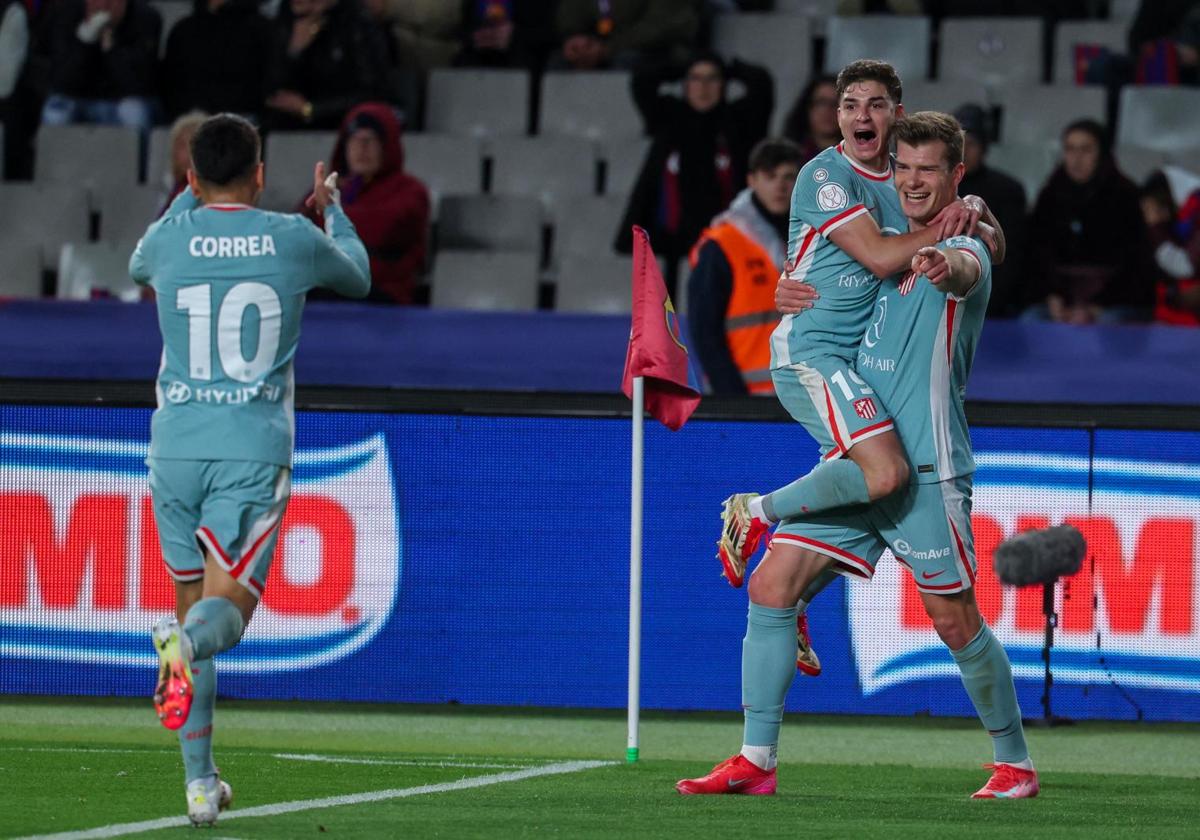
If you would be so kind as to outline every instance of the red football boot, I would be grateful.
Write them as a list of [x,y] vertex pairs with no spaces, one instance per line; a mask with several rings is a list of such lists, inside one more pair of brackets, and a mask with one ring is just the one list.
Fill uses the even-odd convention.
[[733,587],[739,587],[743,585],[747,563],[757,550],[770,530],[770,524],[751,515],[748,506],[749,501],[759,495],[752,493],[738,493],[724,500],[722,516],[723,526],[722,535],[718,542],[718,557],[723,567],[723,573]]
[[767,771],[760,768],[739,753],[720,763],[708,774],[700,778],[679,780],[676,784],[676,791],[685,795],[706,794],[710,795],[721,794],[770,795],[776,793],[776,773],[774,769]]
[[983,766],[994,771],[986,785],[972,795],[971,799],[1015,799],[1036,797],[1041,789],[1036,771],[1023,769],[1010,764],[996,763]]

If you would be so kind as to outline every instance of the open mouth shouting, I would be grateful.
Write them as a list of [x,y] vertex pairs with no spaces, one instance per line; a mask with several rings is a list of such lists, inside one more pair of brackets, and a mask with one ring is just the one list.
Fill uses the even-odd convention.
[[873,154],[877,147],[878,135],[874,128],[867,127],[856,129],[853,134],[853,139],[857,151],[864,154]]

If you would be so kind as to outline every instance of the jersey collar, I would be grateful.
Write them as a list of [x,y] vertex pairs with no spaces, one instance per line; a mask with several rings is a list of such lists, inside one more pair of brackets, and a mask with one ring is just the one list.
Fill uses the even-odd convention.
[[224,212],[234,212],[253,209],[251,206],[238,203],[218,203],[204,205],[205,208]]
[[880,172],[873,171],[866,168],[861,165],[845,152],[844,147],[844,141],[838,143],[837,150],[858,173],[869,179],[877,181],[886,181],[891,180],[893,174],[890,167],[886,171]]

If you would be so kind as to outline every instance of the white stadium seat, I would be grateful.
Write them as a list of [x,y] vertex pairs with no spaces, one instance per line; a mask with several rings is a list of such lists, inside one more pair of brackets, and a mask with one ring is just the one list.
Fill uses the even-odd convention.
[[482,191],[483,155],[482,142],[477,138],[443,134],[405,134],[402,140],[404,148],[405,170],[423,183],[429,190],[436,206],[440,198],[448,195],[475,194]]
[[491,249],[540,253],[542,240],[542,209],[539,199],[525,196],[474,195],[470,196],[444,196],[441,202],[438,224],[438,248],[457,249]]
[[314,164],[318,161],[329,163],[337,137],[337,131],[298,131],[294,132],[274,132],[267,138],[264,149],[265,173],[265,188],[259,205],[265,209],[284,212],[293,212],[312,189]]
[[575,197],[596,194],[597,156],[595,146],[590,142],[575,137],[537,137],[496,137],[488,142],[492,166],[491,192],[496,194],[533,196],[541,200],[546,209]]
[[1097,45],[1106,47],[1112,52],[1124,54],[1127,50],[1128,25],[1122,21],[1109,21],[1090,20],[1086,21],[1061,21],[1054,30],[1054,60],[1052,66],[1052,81],[1058,84],[1076,84],[1075,51],[1078,45]]
[[1121,89],[1117,138],[1119,144],[1126,144],[1166,152],[1179,148],[1194,147],[1200,138],[1200,90],[1189,87],[1129,85]]
[[621,220],[626,210],[627,200],[626,196],[595,196],[572,201],[570,206],[559,210],[555,220],[553,251],[557,260],[561,261],[568,256],[589,257],[602,257],[614,255],[614,243]]
[[925,110],[934,110],[952,113],[965,104],[974,104],[986,106],[988,99],[986,88],[979,82],[971,80],[955,80],[911,82],[905,79],[903,83],[903,104],[908,113]]
[[929,65],[931,26],[929,18],[921,16],[860,16],[856,17],[833,17],[827,21],[827,43],[824,63],[825,73],[836,73],[844,66],[856,60],[870,58],[886,61],[895,67],[902,81],[920,81],[929,77]]
[[1028,204],[1032,207],[1050,175],[1058,164],[1059,154],[1047,145],[994,144],[988,147],[987,162],[989,166],[1006,173],[1017,179],[1024,187]]
[[564,135],[596,140],[611,137],[637,136],[643,132],[643,122],[633,101],[629,72],[607,71],[596,72],[576,71],[572,72],[549,72],[543,76],[539,128],[541,135]]
[[0,298],[36,298],[41,296],[42,274],[42,265],[41,250],[37,244],[25,241],[0,238],[0,250],[3,254],[3,258],[0,262]]
[[646,137],[612,139],[602,144],[600,156],[605,163],[604,195],[627,195],[631,193],[644,163],[652,141]]
[[432,308],[495,311],[531,311],[538,307],[538,259],[536,254],[525,252],[489,252],[442,250],[437,255],[431,279],[431,304]]
[[0,246],[0,253],[7,253],[8,243],[29,243],[40,248],[43,264],[55,260],[62,245],[70,241],[87,241],[90,235],[90,215],[87,190],[80,185],[55,183],[47,184],[0,182]]
[[1023,144],[1046,144],[1059,147],[1062,130],[1073,121],[1084,118],[1091,118],[1102,124],[1106,123],[1106,92],[1102,87],[1066,85],[1006,86],[1001,95],[1003,114],[1000,129],[1001,142]]
[[787,108],[809,80],[813,64],[812,25],[809,19],[801,15],[749,13],[720,15],[714,20],[712,42],[713,48],[727,60],[738,58],[746,62],[764,66],[771,71],[775,84],[775,100],[777,108]]
[[1036,84],[1043,80],[1043,24],[1039,18],[1001,18],[971,17],[944,19],[941,24],[938,75],[939,79],[971,79],[981,82],[993,91],[1010,84]]
[[592,256],[571,255],[563,259],[557,274],[555,304],[556,311],[614,314],[623,314],[631,311],[631,289],[632,257],[620,255]]
[[67,243],[62,247],[58,261],[58,276],[57,297],[61,299],[88,300],[98,295],[109,296],[131,302],[139,300],[141,296],[141,288],[134,283],[129,276],[128,269],[133,243],[101,243]]
[[523,135],[527,133],[530,89],[530,74],[525,70],[433,69],[429,75],[425,127],[427,131],[449,133],[480,137],[499,135]]
[[132,186],[109,190],[99,196],[98,207],[100,214],[100,239],[110,243],[121,243],[136,242],[144,234],[147,228],[157,217],[166,197],[161,189],[155,186]]
[[117,126],[75,124],[59,126],[44,125],[39,127],[35,140],[36,148],[34,181],[41,183],[62,183],[88,187],[94,194],[113,185],[123,186],[138,184],[139,136],[135,129]]

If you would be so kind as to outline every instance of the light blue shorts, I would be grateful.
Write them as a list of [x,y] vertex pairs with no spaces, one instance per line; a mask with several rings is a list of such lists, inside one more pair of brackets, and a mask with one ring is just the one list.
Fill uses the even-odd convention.
[[821,447],[823,461],[843,456],[854,444],[894,429],[892,418],[872,388],[865,383],[845,360],[832,356],[824,356],[772,370],[772,379],[777,397],[790,415],[808,431]]
[[938,483],[910,484],[906,489],[855,512],[823,516],[818,520],[784,520],[776,530],[771,541],[791,544],[833,558],[833,571],[870,579],[884,548],[890,548],[898,561],[910,570],[918,590],[934,594],[951,594],[972,588],[976,573],[976,562],[970,517],[972,477],[966,476]]
[[291,469],[274,464],[245,461],[151,459],[147,459],[155,519],[164,561],[171,578],[184,583],[203,579],[205,552],[257,597],[262,595],[278,537],[279,525],[290,496]]

